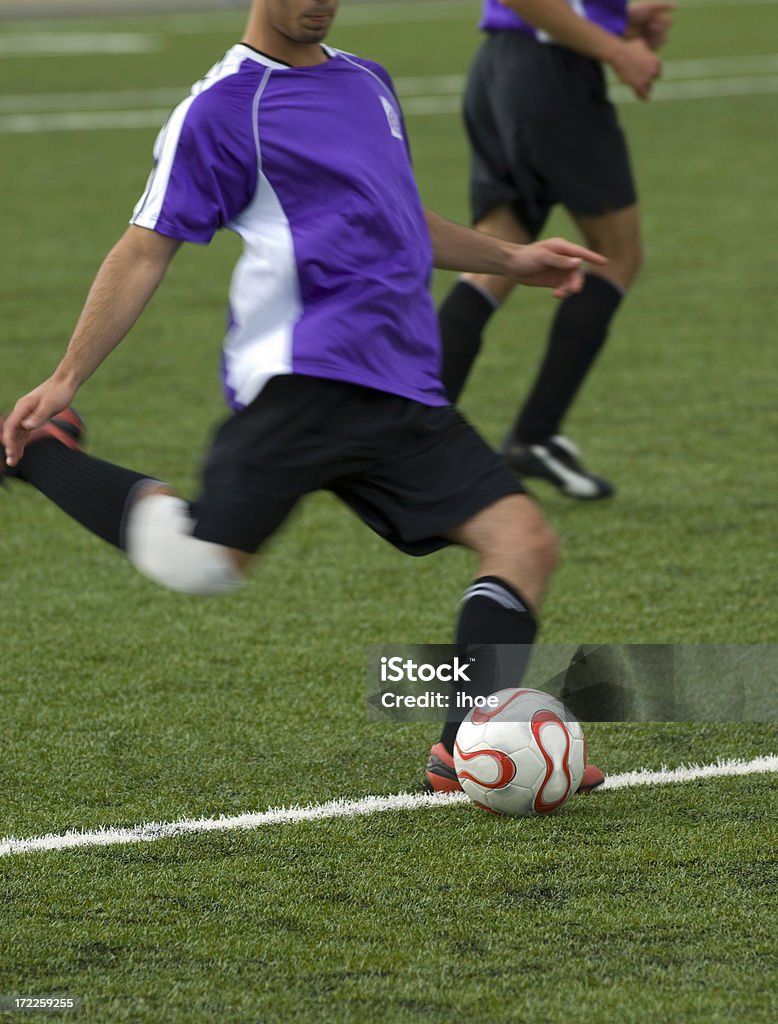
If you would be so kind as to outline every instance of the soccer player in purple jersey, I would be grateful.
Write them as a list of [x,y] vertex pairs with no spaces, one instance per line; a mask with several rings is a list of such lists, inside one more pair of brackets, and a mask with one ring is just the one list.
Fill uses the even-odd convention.
[[[433,266],[511,276],[525,283],[550,287],[562,298],[582,286],[581,261],[605,262],[596,254],[560,239],[520,247],[450,223],[423,209],[413,177],[400,109],[388,73],[377,64],[323,45],[337,8],[337,0],[254,0],[245,35],[175,109],[157,138],[152,174],[127,231],[98,271],[66,353],[51,377],[19,400],[3,425],[4,472],[34,486],[92,532],[124,551],[135,568],[162,586],[190,594],[230,593],[240,585],[260,545],[277,530],[305,492],[331,489],[376,532],[410,555],[424,555],[448,544],[463,544],[477,554],[477,575],[464,596],[456,642],[529,645],[535,636],[537,610],[556,558],[556,536],[503,462],[449,404],[439,378],[440,338],[427,283]],[[233,412],[212,440],[199,496],[189,504],[155,478],[88,457],[80,448],[82,423],[69,406],[80,386],[132,329],[183,242],[207,243],[222,226],[240,234],[244,247],[232,279],[222,382]],[[430,754],[426,784],[435,789],[459,789],[451,756],[458,720],[452,716]],[[583,788],[601,783],[602,773],[590,766]]]
[[[605,88],[604,63],[642,100],[647,100],[662,64],[654,51],[664,43],[670,24],[671,3],[628,3],[620,0],[485,0],[481,27],[488,36],[472,64],[464,100],[464,114],[471,147],[471,207],[473,224],[484,232],[524,244],[537,237],[556,203],[565,206],[589,247],[608,256],[608,264],[587,273],[583,288],[560,304],[552,323],[542,364],[502,448],[509,463],[520,475],[544,478],[575,499],[597,499],[613,494],[611,483],[585,470],[576,447],[560,433],[562,422],[605,341],[610,323],[640,268],[642,255],[639,209],[626,144]],[[506,301],[517,282],[500,275],[468,273],[460,279],[439,308],[444,350],[443,380],[451,400],[456,402],[481,345],[482,333],[494,312]]]

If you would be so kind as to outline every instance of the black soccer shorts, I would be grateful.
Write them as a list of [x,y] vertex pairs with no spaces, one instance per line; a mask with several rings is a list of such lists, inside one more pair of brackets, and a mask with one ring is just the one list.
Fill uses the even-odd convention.
[[202,494],[192,505],[194,537],[252,553],[277,530],[304,494],[324,489],[334,492],[374,531],[407,554],[425,555],[447,545],[443,534],[501,498],[523,492],[523,487],[504,462],[453,406],[429,407],[399,396],[352,384],[292,374],[273,377],[253,403],[227,420],[216,432],[204,466]]
[[541,43],[521,31],[502,31],[488,36],[471,65],[464,100],[464,116],[471,147],[470,199],[474,224],[497,206],[509,205],[533,236],[539,234],[554,204],[561,203],[573,214],[599,215],[634,204],[637,197],[626,141],[608,97],[602,64],[558,45]]

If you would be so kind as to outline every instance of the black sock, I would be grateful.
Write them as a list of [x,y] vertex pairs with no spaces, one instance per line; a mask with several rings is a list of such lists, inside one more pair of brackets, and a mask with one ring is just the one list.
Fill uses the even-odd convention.
[[18,465],[12,474],[29,483],[90,531],[118,548],[122,546],[122,527],[129,496],[135,487],[142,481],[149,481],[148,477],[92,457],[79,450],[71,449],[54,439],[46,438],[29,445]]
[[450,401],[454,404],[459,397],[481,346],[482,332],[490,317],[499,305],[496,299],[492,301],[482,290],[465,281],[460,280],[449,293],[439,308],[439,321],[442,340],[442,355],[441,378]]
[[541,441],[559,432],[560,425],[606,339],[611,320],[616,312],[624,294],[615,284],[595,274],[587,274],[582,290],[562,302],[552,323],[546,354],[531,391],[518,416],[513,432],[517,440],[528,443]]
[[[487,696],[503,686],[517,686],[524,672],[538,627],[537,621],[524,600],[512,586],[498,577],[486,576],[475,580],[465,593],[457,629],[456,642],[462,652],[460,657],[467,661],[468,651],[476,657],[469,670],[470,685],[458,691],[471,696]],[[448,751],[452,752],[458,728],[470,707],[458,708],[453,700],[440,739]],[[491,645],[501,645],[498,653]],[[500,665],[495,662],[499,653]],[[500,678],[505,681],[498,685]]]

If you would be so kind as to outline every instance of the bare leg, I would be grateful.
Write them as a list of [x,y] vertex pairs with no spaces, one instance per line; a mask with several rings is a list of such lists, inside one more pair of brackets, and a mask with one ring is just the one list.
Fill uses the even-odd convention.
[[[511,207],[506,204],[493,209],[480,221],[475,225],[476,229],[490,235],[519,244],[530,244],[533,240],[533,236],[516,217]],[[512,280],[501,275],[464,274],[462,279],[489,293],[500,305],[508,298],[516,285]]]
[[505,580],[526,599],[533,613],[537,613],[558,557],[557,536],[544,518],[537,504],[528,495],[515,495],[503,499],[488,507],[449,533],[449,539],[474,551],[478,557],[477,578],[489,576]]

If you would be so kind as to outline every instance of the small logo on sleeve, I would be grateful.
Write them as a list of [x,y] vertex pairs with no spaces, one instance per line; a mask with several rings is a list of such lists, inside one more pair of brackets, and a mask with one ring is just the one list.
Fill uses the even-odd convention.
[[403,137],[402,127],[399,115],[397,111],[390,101],[384,96],[380,96],[381,103],[385,111],[392,136],[403,141]]

